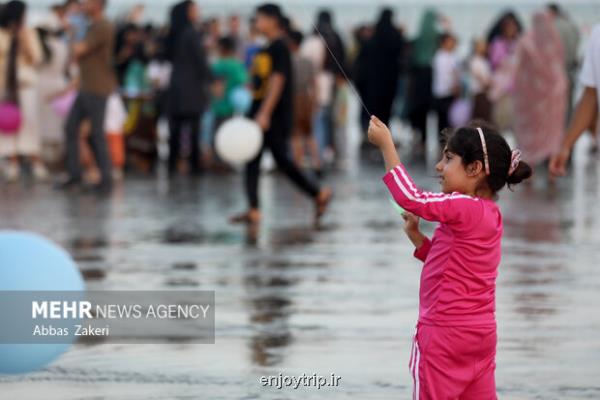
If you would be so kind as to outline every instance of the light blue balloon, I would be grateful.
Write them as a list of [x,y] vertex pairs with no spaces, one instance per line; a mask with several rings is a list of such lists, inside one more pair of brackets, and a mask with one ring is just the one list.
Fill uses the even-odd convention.
[[[0,291],[85,291],[85,284],[77,266],[69,254],[63,249],[39,235],[27,232],[9,231],[0,231]],[[71,344],[0,344],[0,374],[14,374],[30,372],[40,369],[54,360],[69,348]],[[7,320],[1,323],[9,323]]]
[[247,88],[241,86],[232,90],[230,96],[230,101],[234,108],[236,114],[246,114],[249,110],[252,104],[252,96],[250,92]]

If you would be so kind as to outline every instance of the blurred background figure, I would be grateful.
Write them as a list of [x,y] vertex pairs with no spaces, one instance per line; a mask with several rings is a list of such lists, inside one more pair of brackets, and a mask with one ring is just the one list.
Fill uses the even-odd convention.
[[218,39],[223,36],[222,29],[221,20],[217,17],[210,17],[202,23],[202,28],[201,30],[204,34],[203,38],[204,46],[206,49],[209,60],[216,56]]
[[65,116],[56,112],[54,105],[59,98],[68,94],[73,89],[69,76],[69,47],[66,14],[66,6],[58,5],[52,7],[43,22],[36,27],[42,48],[42,61],[39,67],[38,92],[39,102],[39,119],[44,122],[40,129],[42,141],[42,152],[43,158],[52,164],[56,164],[64,155],[64,136],[63,127],[65,120]]
[[332,196],[332,191],[328,188],[323,188],[300,171],[289,155],[289,139],[293,124],[293,78],[292,63],[285,30],[288,26],[279,6],[271,3],[266,3],[256,8],[257,29],[268,38],[269,44],[256,55],[252,69],[251,80],[254,100],[249,114],[264,132],[263,146],[255,158],[246,164],[245,177],[245,188],[249,206],[248,211],[234,216],[229,220],[233,223],[258,224],[261,219],[258,188],[260,175],[260,163],[264,149],[269,149],[278,166],[290,181],[308,197],[313,200],[315,208],[315,224],[325,212]]
[[373,26],[366,24],[362,24],[357,27],[352,31],[353,41],[352,46],[349,51],[348,57],[354,64],[361,50],[368,41],[373,35]]
[[67,0],[65,4],[65,10],[64,10],[70,35],[69,37],[71,44],[77,42],[82,41],[85,37],[89,25],[89,21],[84,12],[81,0]]
[[235,57],[239,59],[243,59],[244,43],[241,20],[240,16],[236,14],[233,14],[228,17],[227,21],[228,25],[227,37],[231,39],[233,43],[234,53]]
[[425,146],[427,122],[427,116],[432,107],[432,84],[433,74],[432,67],[433,59],[438,47],[439,39],[440,35],[437,29],[437,22],[438,18],[436,12],[431,9],[427,9],[422,15],[417,36],[411,43],[411,61],[409,65],[409,83],[407,91],[408,117],[412,127],[420,137],[420,141],[416,149],[418,153],[423,153]]
[[[373,36],[364,43],[355,62],[355,74],[356,86],[367,109],[384,123],[388,125],[392,112],[392,107],[396,94],[404,45],[402,35],[394,25],[392,9],[385,9],[381,13],[375,27]],[[363,131],[363,146],[367,145],[368,140],[366,134],[370,118],[366,110],[362,109],[360,117],[361,127]]]
[[140,3],[135,5],[134,5],[127,14],[126,19],[126,23],[128,24],[132,24],[136,26],[142,26],[142,22],[144,18],[145,7],[144,4]]
[[449,113],[450,107],[455,99],[460,93],[460,78],[459,61],[455,52],[457,41],[455,37],[450,33],[443,33],[439,40],[439,47],[434,56],[433,63],[433,70],[432,89],[438,122],[438,135],[444,129],[450,126],[449,121]]
[[[143,75],[143,67],[147,62],[145,43],[145,32],[142,23],[145,8],[143,4],[137,4],[131,8],[121,21],[117,23],[115,41],[115,66],[119,85],[127,90],[133,90],[131,79],[140,80],[136,75]],[[129,77],[129,82],[124,81]]]
[[[290,150],[296,163],[314,169],[319,178],[329,170],[347,165],[340,160],[354,158],[354,134],[362,141],[370,111],[389,123],[395,115],[412,126],[412,156],[424,155],[428,115],[437,114],[440,129],[469,117],[493,122],[506,134],[522,137],[523,129],[514,125],[530,112],[527,108],[515,109],[517,87],[515,79],[529,70],[528,61],[517,54],[521,37],[523,9],[508,10],[492,20],[490,30],[479,32],[461,24],[456,32],[450,28],[452,21],[431,8],[417,7],[422,14],[417,25],[402,29],[402,15],[394,14],[395,7],[382,8],[377,21],[365,21],[353,16],[353,25],[335,27],[332,9],[318,9],[314,23],[305,24],[307,36],[302,35],[300,15],[282,19],[286,41],[293,52],[295,90],[294,127]],[[153,172],[158,153],[165,160],[171,173],[178,170],[199,173],[204,165],[223,171],[230,169],[217,161],[213,149],[213,137],[222,122],[234,115],[231,99],[234,90],[245,85],[255,57],[268,42],[256,29],[255,20],[242,9],[213,9],[202,19],[193,1],[181,1],[172,7],[169,23],[158,25],[156,3],[143,3],[111,9],[109,13],[116,16],[116,36],[106,72],[117,76],[118,84],[111,93],[123,100],[114,115],[120,115],[124,103],[127,117],[122,128],[112,123],[110,131],[123,133],[109,136],[108,159],[119,158],[119,169]],[[79,68],[86,57],[77,56],[70,48],[84,40],[94,23],[84,12],[93,1],[66,0],[48,9],[32,3],[36,31],[31,47],[39,50],[37,62],[22,56],[18,65],[25,64],[25,81],[33,79],[38,101],[37,112],[25,122],[41,139],[40,150],[26,160],[32,161],[32,171],[41,180],[48,174],[42,160],[56,168],[66,143],[61,128],[81,86]],[[569,8],[575,20],[559,5],[552,3],[544,7],[550,14],[564,51],[564,72],[568,80],[565,113],[568,118],[578,64],[580,31],[586,35],[587,27],[578,10]],[[100,165],[91,156],[96,151],[88,146],[91,118],[83,115],[78,133],[85,166],[98,178]],[[5,150],[2,172],[12,181],[20,175],[19,157]],[[363,110],[345,76],[350,75],[368,111]],[[335,14],[346,23],[348,16],[344,11]],[[26,140],[15,135],[1,139],[13,141]],[[405,32],[415,32],[413,40],[405,40]],[[352,47],[347,51],[344,37],[351,38]],[[467,47],[458,43],[474,43],[468,55]],[[401,145],[405,138],[400,134],[395,138]],[[96,62],[84,62],[87,66],[100,65]],[[297,50],[299,34],[303,37]]]
[[142,27],[129,23],[119,29],[115,46],[115,67],[119,85],[129,92],[136,92],[143,89],[144,67],[147,62],[147,57],[144,39],[145,33]]
[[69,113],[65,127],[66,137],[67,179],[57,183],[57,188],[65,189],[80,185],[82,181],[82,171],[80,155],[80,130],[83,122],[89,122],[89,143],[101,175],[101,181],[89,188],[98,193],[108,193],[112,188],[112,170],[104,126],[107,97],[114,91],[116,82],[113,70],[112,60],[114,41],[114,27],[104,16],[105,0],[86,0],[83,4],[83,10],[90,22],[83,40],[75,43],[72,47],[72,52],[78,63],[81,78],[79,91],[76,99]]
[[172,9],[170,28],[166,46],[168,57],[172,65],[172,69],[168,94],[168,111],[170,123],[169,152],[169,160],[168,165],[169,173],[175,173],[181,149],[181,139],[186,129],[190,144],[189,151],[189,171],[193,174],[199,174],[201,170],[199,155],[200,151],[199,136],[199,125],[201,116],[208,106],[209,102],[209,86],[211,75],[201,33],[196,26],[199,19],[199,8],[193,1],[187,0],[176,4]]
[[213,78],[222,82],[224,89],[220,96],[214,98],[212,108],[215,118],[215,123],[214,130],[217,130],[224,121],[232,117],[236,111],[231,96],[234,89],[243,88],[248,84],[248,74],[242,62],[237,56],[234,37],[224,36],[218,40],[218,57],[212,65],[212,70]]
[[326,113],[322,115],[324,134],[325,141],[322,144],[322,160],[328,163],[336,162],[338,154],[336,138],[336,121],[337,117],[335,113],[336,103],[340,94],[340,90],[344,90],[346,85],[346,76],[348,76],[347,50],[344,41],[335,24],[333,15],[330,10],[322,10],[319,14],[317,20],[317,28],[322,36],[322,40],[326,43],[328,50],[325,55],[324,69],[330,73],[333,77],[333,86]]
[[558,32],[549,13],[544,11],[535,13],[532,19],[532,27],[519,41],[516,52],[517,61],[515,83],[515,110],[514,131],[519,148],[523,153],[523,157],[528,160],[534,166],[546,161],[558,151],[564,131],[568,90],[567,85],[567,78],[564,66],[564,49]]
[[346,49],[341,37],[335,28],[332,15],[329,10],[322,10],[318,13],[316,22],[313,26],[313,34],[305,39],[301,48],[301,53],[312,61],[317,73],[317,97],[318,107],[315,116],[314,126],[316,139],[319,146],[321,159],[325,162],[332,162],[335,157],[334,120],[333,107],[338,88],[337,83],[346,81],[336,81],[336,76],[344,76],[346,67]]
[[[214,119],[210,134],[208,147],[204,149],[203,161],[207,167],[215,162],[214,139],[214,135],[221,125],[227,120],[234,116],[235,113],[242,113],[246,110],[236,110],[232,97],[235,90],[244,89],[248,82],[248,74],[241,60],[238,56],[236,49],[236,42],[232,36],[225,36],[220,38],[217,45],[218,51],[218,57],[212,65],[212,70],[213,78],[217,81],[220,88],[213,95],[211,110]],[[214,167],[222,169],[224,165],[212,165]]]
[[[596,128],[600,111],[600,102],[598,99],[598,88],[600,85],[600,24],[596,24],[593,28],[587,45],[579,79],[580,84],[583,86],[583,90],[567,129],[566,134],[561,147],[552,157],[550,163],[550,171],[553,175],[560,176],[565,176],[573,148],[578,139],[587,131],[594,135]],[[594,146],[590,147],[593,151]]]
[[242,59],[245,67],[248,71],[251,68],[254,57],[260,50],[263,44],[264,40],[260,35],[255,25],[255,18],[253,17],[248,20],[248,35],[244,43]]
[[313,117],[317,106],[316,95],[316,75],[314,66],[310,59],[300,54],[299,50],[303,40],[303,36],[301,32],[295,31],[290,34],[289,44],[292,55],[292,75],[294,79],[293,91],[294,93],[294,124],[291,141],[294,160],[298,167],[303,167],[306,153],[310,155],[311,166],[319,177],[322,173],[321,168],[321,162],[318,145],[313,134]]
[[0,157],[9,159],[3,173],[8,182],[17,181],[21,173],[21,161],[29,160],[34,177],[39,180],[47,179],[48,173],[41,159],[41,142],[39,126],[37,83],[38,77],[37,67],[42,60],[42,49],[36,32],[29,28],[25,27],[26,13],[27,8],[25,2],[14,0],[5,4],[0,11],[0,91],[3,95],[2,101],[7,100],[18,105],[21,115],[21,124],[18,132],[8,135],[0,135]]
[[169,86],[172,67],[170,62],[167,57],[167,52],[164,37],[158,34],[150,40],[152,48],[149,54],[149,60],[146,71],[146,75],[154,97],[154,102],[157,118],[164,116],[167,110],[167,91]]
[[503,63],[503,62],[513,54],[519,37],[522,32],[522,25],[514,11],[506,11],[491,28],[487,38],[489,49],[489,56],[491,65],[494,70],[498,69]]
[[580,33],[578,27],[572,20],[565,10],[561,8],[558,4],[552,3],[547,8],[553,18],[555,26],[559,34],[563,47],[565,58],[565,69],[568,80],[567,103],[567,122],[570,118],[573,107],[573,102],[574,90],[576,82],[576,76],[579,66],[579,57],[578,53],[580,41]]
[[488,96],[488,91],[491,81],[491,67],[487,58],[487,45],[485,41],[481,39],[475,39],[473,42],[472,54],[469,60],[468,65],[470,80],[470,93],[472,97],[472,118],[486,121],[491,123],[491,103]]
[[522,26],[514,11],[508,11],[502,15],[492,27],[488,35],[488,54],[493,73],[490,94],[490,99],[493,105],[492,115],[493,121],[502,132],[513,128],[514,110],[514,92],[515,60],[514,55],[518,39],[522,31]]

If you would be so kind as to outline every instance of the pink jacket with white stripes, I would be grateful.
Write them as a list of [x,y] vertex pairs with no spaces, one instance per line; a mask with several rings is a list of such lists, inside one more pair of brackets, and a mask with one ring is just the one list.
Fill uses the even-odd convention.
[[464,195],[456,192],[451,194],[424,192],[416,186],[403,165],[399,164],[384,176],[383,180],[397,203],[406,210],[428,221],[436,221],[440,223],[431,240],[427,239],[414,253],[415,257],[424,261],[420,283],[419,323],[444,326],[460,326],[495,325],[495,295],[496,279],[501,256],[502,217],[496,203],[491,200]]

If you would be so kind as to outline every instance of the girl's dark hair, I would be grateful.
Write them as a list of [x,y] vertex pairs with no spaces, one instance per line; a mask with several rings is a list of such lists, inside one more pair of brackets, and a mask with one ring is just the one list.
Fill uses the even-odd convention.
[[497,132],[494,128],[484,121],[472,121],[466,126],[455,130],[447,129],[443,132],[445,139],[447,150],[461,157],[463,165],[466,166],[476,161],[480,161],[484,165],[484,154],[481,140],[477,127],[481,128],[483,132],[486,144],[490,173],[486,178],[486,183],[490,190],[495,194],[499,191],[507,184],[510,190],[514,185],[518,184],[532,176],[532,168],[524,161],[520,161],[513,173],[509,176],[509,169],[511,164],[512,154],[510,147],[502,135]]

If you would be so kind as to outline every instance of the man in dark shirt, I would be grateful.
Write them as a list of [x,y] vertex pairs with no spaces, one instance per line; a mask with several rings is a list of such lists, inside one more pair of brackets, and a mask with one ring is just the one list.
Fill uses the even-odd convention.
[[253,96],[254,100],[250,112],[250,117],[254,119],[264,132],[263,148],[256,158],[247,164],[245,174],[246,191],[250,207],[249,211],[232,218],[232,222],[256,223],[260,221],[258,186],[260,171],[260,162],[263,150],[269,147],[279,168],[287,175],[289,179],[314,200],[316,221],[324,213],[332,195],[331,189],[320,188],[303,174],[291,160],[288,154],[288,142],[293,122],[293,86],[291,56],[285,40],[282,25],[284,18],[279,7],[274,4],[265,4],[257,7],[256,20],[256,29],[266,36],[270,44],[256,54],[251,68]]
[[69,176],[67,180],[58,184],[57,188],[67,188],[81,184],[81,170],[79,155],[79,135],[81,122],[85,119],[89,119],[91,126],[89,141],[101,174],[101,182],[97,185],[92,187],[96,192],[109,192],[112,186],[111,165],[104,130],[104,118],[107,99],[114,89],[116,83],[112,67],[113,37],[113,28],[111,24],[104,16],[104,10],[107,0],[85,0],[83,4],[85,12],[91,23],[84,40],[73,45],[72,52],[77,59],[80,69],[80,87],[78,95],[67,119],[65,127],[66,137],[67,168]]

